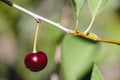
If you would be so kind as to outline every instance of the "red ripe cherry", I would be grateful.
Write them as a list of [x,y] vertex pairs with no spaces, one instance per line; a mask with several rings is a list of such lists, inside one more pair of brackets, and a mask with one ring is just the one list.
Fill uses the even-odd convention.
[[47,63],[47,57],[45,53],[41,51],[34,53],[32,53],[28,54],[25,58],[24,62],[27,68],[34,72],[40,71],[44,69],[46,67]]

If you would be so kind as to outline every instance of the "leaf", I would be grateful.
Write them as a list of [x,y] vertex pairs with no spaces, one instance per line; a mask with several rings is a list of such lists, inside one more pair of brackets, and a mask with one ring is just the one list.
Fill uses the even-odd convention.
[[91,80],[104,80],[97,66],[95,64],[93,70]]
[[96,16],[99,12],[103,10],[105,6],[108,1],[109,0],[88,0],[88,4],[92,15],[92,17]]
[[86,75],[86,73],[92,66],[92,64],[95,59],[95,58],[98,54],[98,53],[100,46],[99,42],[96,42],[79,36],[70,35],[66,35],[63,41],[62,47],[61,62],[63,72],[65,79],[66,80],[76,80],[82,78],[82,75],[83,77],[85,73]]
[[85,2],[85,0],[72,0],[73,7],[76,14],[76,16],[77,18],[82,7]]

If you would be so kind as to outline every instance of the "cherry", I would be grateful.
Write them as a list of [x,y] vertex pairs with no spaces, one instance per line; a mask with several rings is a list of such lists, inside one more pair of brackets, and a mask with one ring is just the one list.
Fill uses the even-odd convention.
[[25,58],[24,62],[27,68],[34,72],[40,71],[44,69],[46,67],[47,63],[47,57],[45,53],[41,51],[34,53],[29,53]]

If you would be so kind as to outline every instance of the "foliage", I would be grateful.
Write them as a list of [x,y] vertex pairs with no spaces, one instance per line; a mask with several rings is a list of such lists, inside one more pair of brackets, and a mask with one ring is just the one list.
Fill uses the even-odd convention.
[[85,0],[72,0],[73,8],[76,14],[77,19],[79,14],[79,13],[81,10],[85,2]]
[[99,12],[103,10],[105,6],[108,1],[109,0],[88,0],[88,4],[90,9],[90,11],[92,15],[93,18],[95,16],[99,13],[101,13]]
[[91,67],[92,66],[95,59],[95,58],[92,57],[96,57],[100,54],[95,52],[99,51],[100,47],[100,43],[99,42],[95,42],[78,36],[68,35],[66,35],[63,42],[62,47],[62,57],[61,55],[62,60],[61,62],[65,77],[65,80],[77,80],[78,78],[82,78],[83,75],[86,74],[86,73]]
[[94,65],[92,74],[91,79],[92,80],[104,80],[97,66],[95,65]]
[[[109,58],[109,55],[112,59],[111,62],[113,59],[119,61],[119,54],[120,50],[118,45],[111,44],[107,44],[94,41],[78,36],[67,34],[51,25],[44,22],[42,22],[37,46],[37,50],[43,50],[46,54],[47,52],[48,60],[48,64],[46,68],[42,71],[37,73],[30,72],[28,69],[26,69],[23,63],[24,58],[26,54],[32,51],[33,42],[35,26],[36,23],[34,21],[31,17],[27,15],[0,2],[1,9],[0,10],[0,44],[1,42],[0,49],[0,79],[10,79],[12,73],[12,80],[16,79],[16,78],[20,80],[50,80],[50,79],[53,74],[57,74],[61,80],[80,80],[82,79],[84,75],[88,74],[88,70],[89,72],[92,66],[93,67],[92,76],[90,76],[92,80],[104,80],[101,73],[96,64],[98,64],[104,68],[104,64],[101,63],[107,61],[105,60]],[[105,8],[106,4],[110,5],[111,4],[107,0],[71,0],[73,8],[71,9],[75,11],[75,16],[79,19],[81,24],[79,26],[80,29],[83,30],[85,25],[89,24],[90,13],[93,17],[97,17],[97,18],[94,25],[94,29],[91,30],[100,36],[113,39],[120,40],[119,34],[120,30],[120,25],[118,17],[119,16],[115,14],[115,11],[112,11],[111,6],[107,6],[107,11]],[[56,10],[62,11],[61,9],[68,4],[67,2],[63,6],[64,0],[60,0],[58,4],[58,0],[45,0],[47,1],[41,0],[37,0],[37,2],[30,0],[21,1],[17,0],[13,0],[15,3],[46,17],[56,22],[61,22],[61,17],[64,17],[63,14],[59,14],[62,12],[57,12]],[[60,44],[62,44],[62,49],[58,48],[60,49],[57,51],[61,50],[61,61],[60,63],[56,62],[54,58],[56,54],[56,47]],[[69,27],[74,26],[74,19],[73,15],[68,19],[72,19],[71,20]],[[85,6],[88,5],[89,11]],[[79,14],[81,12],[84,14]],[[68,13],[69,11],[68,12],[64,12],[64,13]],[[106,80],[108,79],[105,76]],[[103,12],[101,11],[105,9]],[[104,73],[106,70],[102,72]],[[112,80],[116,80],[115,78]],[[88,1],[88,4],[86,4],[87,2]],[[109,67],[109,64],[105,64],[108,65]],[[115,0],[116,3],[117,0]],[[8,77],[5,76],[8,75]],[[94,34],[89,34],[92,35]]]

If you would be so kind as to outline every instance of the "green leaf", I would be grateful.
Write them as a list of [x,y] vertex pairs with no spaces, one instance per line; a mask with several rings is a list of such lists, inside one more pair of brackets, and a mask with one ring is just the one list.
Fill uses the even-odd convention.
[[99,12],[103,10],[105,6],[108,1],[109,0],[88,0],[88,4],[92,15],[93,17],[97,15]]
[[62,47],[61,62],[63,72],[65,79],[66,80],[74,80],[81,79],[87,72],[92,66],[92,64],[98,54],[100,46],[99,42],[96,42],[79,36],[70,35],[66,35],[63,41]]
[[93,70],[91,80],[104,80],[97,66],[95,64]]
[[77,18],[82,7],[85,2],[85,0],[72,0],[73,7],[76,14],[76,16]]

